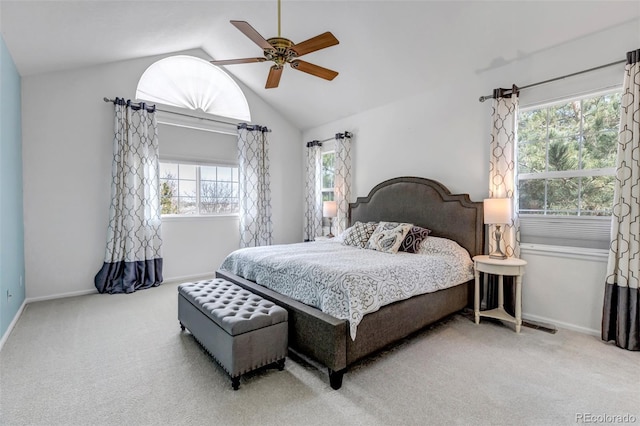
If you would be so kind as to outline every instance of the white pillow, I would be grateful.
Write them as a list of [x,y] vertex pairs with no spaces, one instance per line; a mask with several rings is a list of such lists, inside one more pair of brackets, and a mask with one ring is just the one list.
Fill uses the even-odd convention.
[[429,236],[422,243],[416,254],[441,255],[463,256],[469,257],[468,251],[454,241],[449,239],[438,237]]
[[412,224],[391,222],[380,222],[368,241],[366,248],[388,253],[397,253],[404,239],[409,231],[413,226]]

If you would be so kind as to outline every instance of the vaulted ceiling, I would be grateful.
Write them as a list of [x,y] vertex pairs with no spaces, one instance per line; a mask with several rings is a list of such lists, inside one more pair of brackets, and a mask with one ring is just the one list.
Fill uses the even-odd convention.
[[[340,76],[329,82],[286,67],[278,89],[264,89],[270,62],[226,66],[225,70],[241,81],[301,129],[314,127],[424,91],[469,72],[481,73],[518,58],[633,20],[640,19],[640,1],[418,1],[342,1],[282,0],[282,36],[299,42],[330,30],[341,44],[305,56],[304,60],[338,71]],[[201,48],[215,60],[262,56],[261,49],[230,24],[229,20],[246,20],[265,38],[277,36],[277,0],[243,1],[149,1],[23,1],[0,0],[0,30],[21,75],[26,76],[196,48]]]

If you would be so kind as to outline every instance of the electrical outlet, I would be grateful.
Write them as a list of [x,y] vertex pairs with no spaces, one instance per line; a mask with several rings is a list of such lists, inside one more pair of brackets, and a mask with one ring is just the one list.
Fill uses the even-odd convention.
[[20,287],[22,287],[23,286],[24,278],[21,274],[20,276]]
[[12,298],[12,296],[9,291],[8,289],[7,291],[7,300],[8,302],[11,296]]

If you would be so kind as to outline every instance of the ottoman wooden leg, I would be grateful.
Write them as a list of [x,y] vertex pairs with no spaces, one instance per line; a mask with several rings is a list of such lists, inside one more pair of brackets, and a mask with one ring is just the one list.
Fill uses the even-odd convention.
[[240,385],[240,378],[239,376],[237,377],[233,377],[231,378],[232,382],[232,386],[234,391],[238,390],[238,389]]

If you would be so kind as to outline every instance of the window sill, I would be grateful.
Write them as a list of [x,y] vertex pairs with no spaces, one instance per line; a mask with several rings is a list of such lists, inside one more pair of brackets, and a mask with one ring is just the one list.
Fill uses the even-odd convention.
[[607,262],[609,250],[605,249],[584,248],[576,247],[550,245],[526,243],[521,243],[520,248],[522,254],[531,254],[561,258]]
[[238,214],[221,214],[219,215],[161,215],[161,222],[171,222],[194,221],[207,221],[228,220],[232,220],[236,221],[240,219]]

